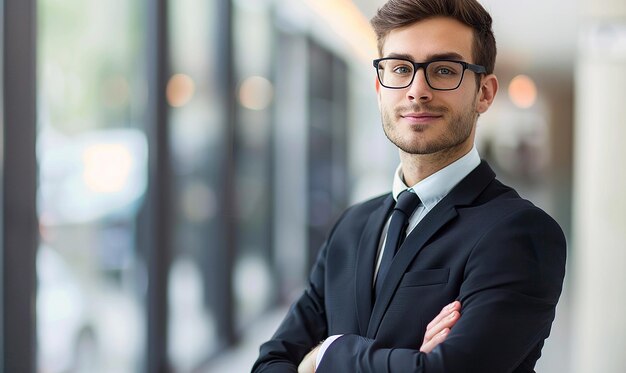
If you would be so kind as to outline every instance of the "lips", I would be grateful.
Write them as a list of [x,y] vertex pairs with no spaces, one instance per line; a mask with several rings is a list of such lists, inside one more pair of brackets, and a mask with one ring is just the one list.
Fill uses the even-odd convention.
[[442,117],[443,115],[429,112],[421,112],[417,113],[409,113],[401,114],[400,117],[412,123],[428,123],[436,120]]

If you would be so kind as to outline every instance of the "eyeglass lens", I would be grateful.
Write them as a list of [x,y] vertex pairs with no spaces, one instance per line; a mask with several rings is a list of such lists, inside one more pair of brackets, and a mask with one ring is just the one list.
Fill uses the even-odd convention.
[[[425,69],[426,78],[429,85],[434,89],[454,89],[458,87],[463,77],[464,67],[461,63],[450,61],[431,61]],[[378,68],[378,74],[382,85],[391,88],[403,88],[408,87],[412,83],[415,73],[414,66],[411,62],[400,59],[388,59],[380,61]]]

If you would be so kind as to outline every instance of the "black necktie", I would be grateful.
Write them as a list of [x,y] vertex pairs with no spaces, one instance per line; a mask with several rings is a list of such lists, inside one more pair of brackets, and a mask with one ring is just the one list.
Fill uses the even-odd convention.
[[383,250],[383,254],[376,279],[375,286],[375,298],[379,295],[385,278],[390,267],[394,256],[405,238],[409,219],[413,212],[420,202],[419,198],[415,193],[405,190],[398,195],[398,200],[392,213],[385,244]]

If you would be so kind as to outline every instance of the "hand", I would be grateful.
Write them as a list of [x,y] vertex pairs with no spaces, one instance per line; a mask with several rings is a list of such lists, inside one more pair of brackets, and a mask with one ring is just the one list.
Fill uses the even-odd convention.
[[460,318],[460,313],[461,305],[459,301],[454,301],[442,309],[440,313],[428,324],[422,345],[420,348],[420,352],[428,353],[445,340],[451,329]]
[[318,346],[311,350],[304,358],[301,362],[298,367],[298,373],[314,373],[316,364],[317,354],[319,350],[320,346],[319,344]]

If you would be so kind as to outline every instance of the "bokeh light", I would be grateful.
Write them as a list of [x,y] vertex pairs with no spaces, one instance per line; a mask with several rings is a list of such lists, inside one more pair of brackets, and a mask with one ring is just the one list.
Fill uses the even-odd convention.
[[244,80],[240,86],[239,93],[239,100],[242,106],[251,110],[263,110],[269,106],[273,99],[273,86],[271,82],[263,77],[257,76],[253,76]]
[[181,107],[188,103],[192,99],[195,92],[195,84],[190,76],[183,74],[174,74],[167,83],[166,94],[168,103],[173,107]]
[[537,99],[537,89],[533,80],[529,77],[525,75],[519,75],[514,78],[511,81],[508,88],[508,93],[513,104],[520,108],[525,109],[532,107],[535,103]]
[[99,193],[114,193],[122,191],[129,180],[130,173],[133,166],[133,156],[127,147],[121,144],[97,144],[86,148],[83,154],[83,180],[90,190]]

